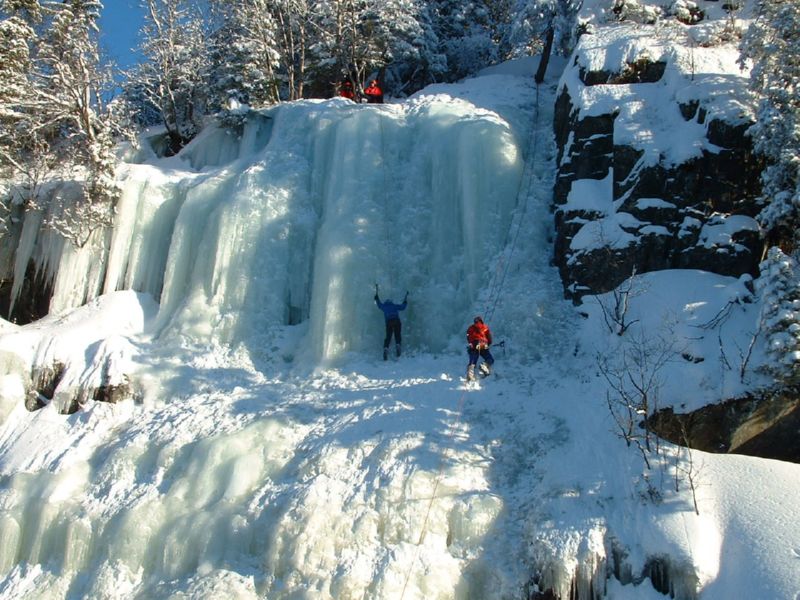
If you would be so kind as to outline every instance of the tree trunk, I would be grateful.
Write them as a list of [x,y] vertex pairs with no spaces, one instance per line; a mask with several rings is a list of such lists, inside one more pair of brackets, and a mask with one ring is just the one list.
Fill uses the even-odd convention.
[[540,59],[540,63],[535,76],[535,81],[538,85],[543,82],[551,53],[554,35],[553,27],[549,27],[546,33],[545,45]]

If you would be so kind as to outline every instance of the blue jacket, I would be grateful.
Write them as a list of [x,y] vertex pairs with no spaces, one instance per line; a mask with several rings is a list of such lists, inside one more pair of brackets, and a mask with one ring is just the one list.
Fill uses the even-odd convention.
[[377,294],[376,294],[374,298],[379,309],[383,311],[386,322],[391,319],[399,318],[399,311],[404,310],[407,306],[407,302],[406,300],[400,305],[392,303],[389,299],[385,302],[381,302]]

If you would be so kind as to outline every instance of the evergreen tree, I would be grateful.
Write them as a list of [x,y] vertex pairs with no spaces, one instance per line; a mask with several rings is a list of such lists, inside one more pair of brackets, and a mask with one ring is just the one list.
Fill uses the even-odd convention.
[[797,262],[778,248],[773,246],[760,266],[761,272],[758,283],[762,298],[761,329],[766,337],[767,353],[771,360],[765,367],[768,372],[784,385],[797,385],[800,381],[800,274]]
[[541,53],[546,39],[551,35],[553,47],[562,55],[568,55],[573,49],[575,43],[576,23],[577,15],[582,0],[516,0],[513,12],[513,17],[509,25],[507,38],[505,42],[510,56],[532,55]]
[[259,107],[279,100],[276,70],[279,56],[276,48],[277,27],[268,8],[267,0],[238,0],[234,2],[226,2],[227,9],[222,18],[222,25],[211,35],[210,108],[216,110],[227,107],[230,100]]
[[432,0],[433,22],[434,30],[440,42],[447,67],[447,80],[456,80],[474,73],[480,69],[497,62],[502,58],[502,52],[499,43],[505,29],[502,19],[505,14],[504,7],[509,3],[505,0],[497,0],[493,2],[485,0]]
[[0,21],[0,80],[4,81],[0,89],[0,177],[9,180],[17,179],[22,185],[12,189],[12,197],[0,202],[0,234],[6,232],[12,209],[12,204],[22,204],[35,193],[40,177],[37,170],[31,168],[28,158],[31,147],[31,115],[26,111],[24,106],[26,99],[32,96],[31,81],[28,75],[31,70],[32,64],[28,42],[34,35],[33,29],[21,18],[16,16]]
[[161,112],[158,106],[154,104],[148,91],[154,87],[154,82],[146,83],[141,79],[141,75],[137,72],[135,76],[126,78],[122,85],[122,96],[114,103],[121,106],[120,111],[126,120],[138,131],[153,126],[161,124],[162,120]]
[[8,169],[17,163],[19,142],[29,116],[25,110],[26,99],[32,96],[32,82],[29,76],[32,66],[31,50],[27,42],[35,36],[33,29],[21,17],[13,16],[0,21],[0,78],[4,82],[0,89],[0,153],[0,165]]
[[783,384],[796,385],[800,380],[800,278],[796,258],[800,248],[798,233],[800,222],[800,100],[796,92],[800,84],[800,62],[797,58],[800,50],[800,2],[796,0],[757,0],[757,16],[744,36],[741,46],[741,60],[743,64],[752,61],[751,88],[760,99],[754,124],[750,129],[755,151],[766,159],[767,165],[762,174],[762,209],[757,218],[764,229],[769,243],[780,244],[790,255],[776,247],[771,248],[761,267],[762,275],[760,279],[763,297],[762,328],[766,334],[767,351],[774,361],[767,369]]
[[327,93],[343,78],[347,78],[359,89],[368,78],[377,77],[384,80],[385,92],[398,93],[413,80],[426,83],[435,79],[436,75],[443,71],[444,63],[436,48],[436,37],[427,11],[420,0],[318,0],[314,5],[313,27],[316,35],[309,51],[314,60],[315,92]]
[[381,50],[382,61],[374,64],[372,68],[384,69],[383,83],[386,92],[395,96],[408,92],[413,92],[428,84],[443,78],[446,72],[447,64],[444,54],[439,51],[439,45],[429,10],[426,5],[417,0],[386,0],[375,8],[376,12],[375,25],[377,30],[374,37],[375,43]]
[[800,2],[796,0],[758,0],[756,18],[744,36],[741,47],[742,61],[752,60],[751,87],[761,98],[755,125],[750,130],[756,151],[767,159],[768,165],[762,175],[763,190],[761,199],[764,205],[758,219],[772,239],[790,245],[794,250],[799,247],[797,236],[800,219],[798,208],[800,204],[800,97],[797,92],[800,87],[800,36]]
[[363,84],[369,64],[381,60],[380,52],[372,52],[371,44],[374,27],[374,19],[368,17],[371,2],[367,0],[318,0],[314,3],[313,24],[316,34],[309,50],[314,61],[313,76],[315,83],[314,87],[317,94],[327,94],[343,78],[350,79],[357,88]]
[[30,95],[30,91],[28,75],[31,69],[31,62],[30,49],[27,41],[35,35],[33,29],[22,19],[17,16],[0,21],[0,79],[3,83],[0,89],[0,118],[13,118],[21,102]]

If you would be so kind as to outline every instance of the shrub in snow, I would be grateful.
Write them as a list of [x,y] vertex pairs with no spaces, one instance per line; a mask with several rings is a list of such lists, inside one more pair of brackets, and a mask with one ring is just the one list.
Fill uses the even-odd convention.
[[598,369],[608,385],[606,403],[615,424],[617,433],[629,447],[637,447],[648,470],[651,470],[651,456],[659,454],[658,442],[651,430],[647,417],[658,411],[660,392],[664,383],[662,375],[665,367],[677,354],[676,346],[670,341],[671,333],[649,337],[643,330],[636,335],[629,336],[611,353],[599,353],[596,358]]
[[796,260],[776,247],[769,249],[768,257],[760,264],[761,275],[757,282],[762,298],[761,329],[765,335],[768,356],[772,359],[765,364],[764,369],[784,384],[794,385],[800,382],[800,275]]
[[638,0],[615,0],[612,11],[618,21],[631,21],[642,24],[655,24],[663,12],[660,7],[644,5]]
[[689,0],[676,0],[669,8],[667,12],[668,14],[673,15],[681,22],[687,24],[695,24],[703,20],[705,16],[704,12],[699,7],[696,2]]

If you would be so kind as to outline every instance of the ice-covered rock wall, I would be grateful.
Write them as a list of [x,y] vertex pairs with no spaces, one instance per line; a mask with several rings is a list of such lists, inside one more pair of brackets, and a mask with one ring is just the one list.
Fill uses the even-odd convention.
[[307,348],[318,358],[327,359],[380,344],[382,316],[373,304],[374,283],[380,284],[382,297],[398,300],[410,291],[406,338],[419,348],[440,349],[461,329],[506,237],[524,163],[513,127],[494,111],[478,111],[468,102],[441,95],[395,105],[365,106],[339,100],[292,103],[250,114],[241,131],[210,128],[177,158],[123,165],[121,175],[123,190],[117,225],[103,255],[89,248],[37,254],[29,233],[17,258],[22,273],[31,256],[54,276],[53,312],[73,307],[98,294],[126,288],[152,294],[161,304],[156,329],[160,335],[181,334],[193,339],[258,345],[273,336],[274,327],[302,324],[308,329]]

